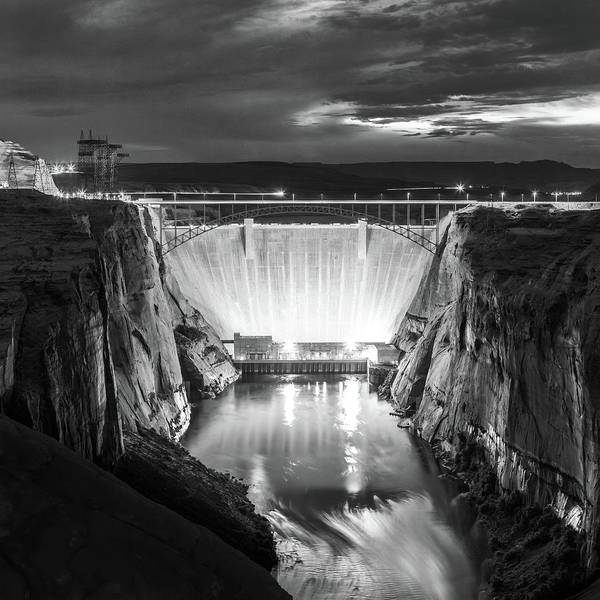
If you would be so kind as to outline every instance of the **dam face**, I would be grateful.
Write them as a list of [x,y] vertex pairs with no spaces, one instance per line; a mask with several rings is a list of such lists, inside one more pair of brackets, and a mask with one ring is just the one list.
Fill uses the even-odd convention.
[[183,292],[215,328],[222,339],[232,339],[234,331],[246,335],[272,335],[275,340],[300,342],[317,341],[389,341],[394,331],[396,318],[407,306],[432,255],[407,239],[391,232],[360,222],[356,224],[253,224],[224,226],[201,235],[180,246],[166,256]]

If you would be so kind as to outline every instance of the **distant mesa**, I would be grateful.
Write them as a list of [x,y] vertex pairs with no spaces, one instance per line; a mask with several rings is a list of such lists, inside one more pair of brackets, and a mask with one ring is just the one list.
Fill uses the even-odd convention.
[[28,151],[19,144],[9,140],[0,140],[0,188],[9,189],[34,190],[50,195],[58,195],[59,191],[50,172],[44,160],[38,156]]

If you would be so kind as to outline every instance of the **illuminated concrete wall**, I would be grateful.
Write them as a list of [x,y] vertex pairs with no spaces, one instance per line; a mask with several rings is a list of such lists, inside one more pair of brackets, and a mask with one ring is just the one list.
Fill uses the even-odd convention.
[[223,339],[233,339],[234,331],[246,335],[272,335],[275,340],[306,341],[388,341],[392,336],[397,315],[405,310],[432,255],[405,238],[380,228],[356,225],[260,225],[247,223],[219,228],[187,242],[167,255],[167,261],[173,269],[183,291],[215,328]]

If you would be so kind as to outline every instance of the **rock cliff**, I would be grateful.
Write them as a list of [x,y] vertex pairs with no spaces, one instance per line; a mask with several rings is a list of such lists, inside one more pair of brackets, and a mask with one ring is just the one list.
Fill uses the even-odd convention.
[[505,210],[480,207],[458,212],[450,224],[436,258],[424,278],[394,340],[401,351],[401,362],[391,390],[394,402],[407,415],[417,432],[427,440],[454,449],[465,436],[483,446],[503,488],[522,490],[530,500],[552,505],[561,517],[590,535],[590,560],[594,562],[598,519],[599,482],[600,396],[600,212],[561,212],[546,208]]
[[246,498],[246,487],[206,468],[174,443],[186,430],[191,413],[184,384],[186,377],[202,389],[208,387],[215,394],[239,376],[223,346],[211,327],[180,293],[178,285],[160,259],[152,216],[146,209],[122,202],[59,199],[33,193],[1,192],[2,219],[0,231],[0,412],[39,432],[46,433],[84,457],[111,469],[121,480],[194,522],[205,526],[268,568],[276,562],[270,527]]
[[16,142],[5,140],[0,140],[0,188],[30,189],[51,195],[58,195],[59,191],[49,170],[44,160],[28,151]]
[[138,598],[162,600],[166,598],[230,600],[290,599],[268,572],[231,547],[205,528],[146,498],[105,471],[48,437],[0,415],[0,569],[1,595],[4,600],[86,598]]
[[[188,325],[188,337],[202,334],[210,341],[214,333],[200,315],[183,314],[184,299],[178,298],[176,284],[166,285],[159,262],[151,216],[142,208],[119,202],[81,200],[61,201],[44,195],[1,193],[2,216],[0,246],[0,411],[54,437],[87,458],[111,461],[122,452],[122,429],[133,430],[138,424],[175,440],[183,433],[189,421],[190,412],[180,366],[174,330],[178,323]],[[210,359],[195,345],[189,352],[187,368],[212,377]],[[226,356],[221,356],[224,385],[237,374]]]
[[239,378],[239,372],[235,367],[221,340],[212,327],[204,318],[200,312],[182,292],[176,279],[173,275],[168,260],[166,264],[165,284],[173,318],[172,324],[180,363],[184,379],[190,383],[190,401],[207,396],[214,396],[222,391],[229,385]]

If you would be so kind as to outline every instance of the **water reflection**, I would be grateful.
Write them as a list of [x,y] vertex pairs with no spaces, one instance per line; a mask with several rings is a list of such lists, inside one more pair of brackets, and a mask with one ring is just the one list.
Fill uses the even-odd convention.
[[280,563],[276,575],[281,585],[297,599],[409,599],[460,600],[474,597],[474,577],[463,547],[446,523],[447,498],[430,456],[404,431],[397,428],[386,404],[378,401],[365,380],[343,375],[332,378],[292,376],[236,384],[218,400],[204,402],[193,415],[192,424],[183,442],[191,453],[210,466],[242,478],[250,485],[249,492],[258,509],[269,518],[277,535]]
[[284,398],[284,424],[288,427],[292,427],[294,423],[295,416],[294,415],[294,408],[295,396],[296,392],[294,383],[290,382],[291,383],[284,384],[282,391]]

